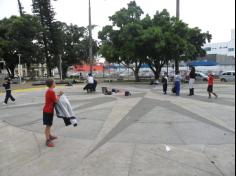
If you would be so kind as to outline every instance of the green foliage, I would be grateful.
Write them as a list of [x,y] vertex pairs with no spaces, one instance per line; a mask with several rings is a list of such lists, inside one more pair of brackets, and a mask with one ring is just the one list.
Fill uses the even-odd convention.
[[44,51],[46,59],[48,76],[52,76],[51,70],[57,65],[59,56],[58,58],[60,48],[61,50],[58,38],[60,38],[59,33],[60,33],[57,29],[57,25],[56,27],[54,16],[55,18],[55,13],[53,8],[51,4],[51,0],[33,0],[33,5],[32,3],[33,9],[33,13],[40,19],[41,25],[43,29],[42,33],[43,37],[42,36],[44,47]]
[[11,70],[11,76],[14,76],[14,70],[16,66],[18,63],[18,59],[17,54],[22,54],[22,63],[25,64],[30,64],[40,62],[40,57],[41,50],[40,46],[36,43],[33,41],[39,41],[39,37],[38,35],[40,31],[40,25],[38,20],[36,17],[29,15],[25,15],[21,17],[13,16],[11,18],[7,19],[6,18],[0,21],[0,41],[1,55],[6,62],[7,68]]
[[148,15],[141,19],[143,12],[141,8],[133,1],[128,4],[128,9],[123,8],[108,19],[112,21],[113,26],[105,26],[99,33],[99,38],[101,41],[100,53],[110,62],[117,63],[121,63],[133,69],[137,80],[139,80],[138,76],[138,72],[142,64],[145,63],[149,64],[150,68],[154,73],[156,78],[159,78],[162,67],[170,61],[181,60],[193,60],[200,56],[202,56],[206,54],[202,47],[206,42],[211,40],[211,36],[208,32],[204,33],[198,28],[191,28],[185,23],[174,17],[171,17],[166,9],[160,12],[158,11],[152,18]]
[[141,16],[143,13],[142,9],[138,6],[134,0],[128,4],[128,9],[124,8],[117,12],[113,16],[109,17],[113,24],[112,26],[105,26],[101,32],[99,32],[99,37],[102,41],[101,40],[102,45],[100,51],[101,54],[110,62],[117,62],[122,64],[132,69],[135,75],[136,81],[139,81],[139,77],[138,75],[140,68],[143,63],[144,57],[139,53],[140,47],[140,38],[143,28],[141,24]]

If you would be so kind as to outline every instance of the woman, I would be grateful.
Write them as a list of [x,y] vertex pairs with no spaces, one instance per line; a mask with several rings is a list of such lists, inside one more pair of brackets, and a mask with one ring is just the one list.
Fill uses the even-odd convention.
[[194,85],[196,78],[196,74],[195,67],[193,67],[192,66],[191,71],[189,75],[189,89],[190,91],[189,96],[194,96]]
[[177,70],[175,77],[175,86],[176,96],[180,96],[180,92],[181,80],[180,72],[178,71]]

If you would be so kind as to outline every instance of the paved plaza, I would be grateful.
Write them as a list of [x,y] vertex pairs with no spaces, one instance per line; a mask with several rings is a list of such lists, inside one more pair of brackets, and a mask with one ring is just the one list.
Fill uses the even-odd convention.
[[[66,127],[61,119],[54,118],[53,132],[60,138],[55,142],[56,148],[46,148],[42,122],[42,111],[45,89],[33,89],[14,92],[17,102],[6,106],[0,106],[0,176],[231,176],[235,175],[235,86],[231,84],[217,84],[215,90],[219,95],[218,99],[207,99],[206,84],[196,84],[196,97],[187,97],[187,85],[183,85],[182,97],[175,97],[170,93],[166,96],[162,94],[160,85],[156,87],[142,84],[99,84],[98,92],[93,94],[82,92],[82,85],[62,88],[71,101],[75,112],[80,121],[78,127]],[[102,95],[101,90],[103,86],[131,91],[132,97],[125,97],[119,94],[108,96]],[[0,100],[3,101],[4,95],[0,94]]]

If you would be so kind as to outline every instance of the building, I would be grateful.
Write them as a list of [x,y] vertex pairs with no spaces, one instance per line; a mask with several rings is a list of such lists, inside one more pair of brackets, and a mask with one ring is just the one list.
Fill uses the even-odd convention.
[[217,64],[218,65],[226,66],[229,65],[234,66],[235,64],[235,57],[233,56],[222,55],[216,54],[209,54],[204,57],[198,58],[198,61],[203,61]]
[[210,55],[213,54],[222,55],[231,56],[235,57],[235,29],[232,29],[231,32],[231,40],[229,42],[213,43],[206,44],[204,45],[204,49],[208,52],[206,53]]

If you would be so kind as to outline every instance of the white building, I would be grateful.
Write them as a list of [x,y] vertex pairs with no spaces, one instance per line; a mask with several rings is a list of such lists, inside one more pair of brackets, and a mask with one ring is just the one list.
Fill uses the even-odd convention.
[[231,40],[229,42],[215,43],[211,43],[204,45],[204,48],[207,52],[207,54],[216,54],[220,55],[233,56],[235,57],[235,29],[232,29],[231,32]]

